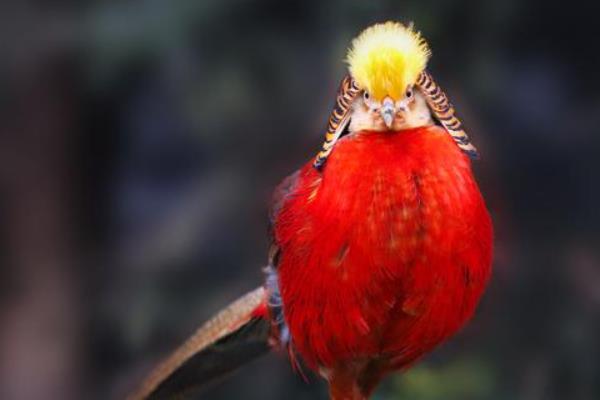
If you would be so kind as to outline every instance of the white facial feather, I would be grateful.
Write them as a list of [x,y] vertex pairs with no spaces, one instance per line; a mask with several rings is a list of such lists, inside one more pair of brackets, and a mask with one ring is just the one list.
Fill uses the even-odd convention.
[[[380,103],[370,100],[365,101],[362,95],[357,97],[352,106],[351,117],[349,128],[349,133],[354,133],[367,130],[374,131],[385,131],[389,130],[386,126],[379,112]],[[391,130],[396,131],[424,126],[432,125],[433,123],[430,110],[423,95],[417,90],[415,90],[414,99],[409,105],[407,111],[397,110],[395,118]]]

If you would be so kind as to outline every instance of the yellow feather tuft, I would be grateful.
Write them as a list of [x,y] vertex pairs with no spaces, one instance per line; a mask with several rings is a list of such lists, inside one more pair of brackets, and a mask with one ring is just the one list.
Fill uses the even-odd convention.
[[376,100],[381,101],[385,96],[389,96],[398,101],[403,97],[408,86],[415,83],[420,73],[424,70],[431,53],[427,44],[420,34],[412,29],[412,25],[407,27],[400,23],[390,21],[382,24],[376,24],[363,31],[353,42],[347,56],[350,73],[360,88],[365,90]]

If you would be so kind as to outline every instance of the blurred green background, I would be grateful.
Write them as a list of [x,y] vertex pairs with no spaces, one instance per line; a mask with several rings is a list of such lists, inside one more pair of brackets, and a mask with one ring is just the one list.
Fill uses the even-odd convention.
[[[389,377],[377,392],[374,399],[449,400],[459,399],[588,400],[600,398],[600,256],[599,249],[600,95],[597,7],[593,1],[363,1],[153,0],[147,1],[10,1],[0,4],[0,217],[0,399],[121,399],[156,362],[220,307],[261,283],[267,248],[266,217],[270,192],[280,180],[317,152],[339,81],[346,71],[342,60],[351,39],[367,25],[387,20],[414,21],[434,50],[429,69],[454,102],[483,158],[473,165],[497,228],[494,278],[475,319],[463,332],[404,375]],[[200,396],[207,399],[326,399],[326,388],[315,376],[308,385],[292,371],[283,355],[273,354],[254,363]]]

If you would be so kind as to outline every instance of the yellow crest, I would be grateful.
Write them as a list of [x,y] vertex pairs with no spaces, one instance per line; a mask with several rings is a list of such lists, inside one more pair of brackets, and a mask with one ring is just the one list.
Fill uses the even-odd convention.
[[424,70],[430,55],[429,47],[418,31],[414,31],[412,26],[405,26],[400,23],[390,21],[382,24],[376,24],[363,31],[353,42],[347,56],[350,73],[360,88],[366,90],[375,99],[380,101],[386,96],[390,96],[397,101],[403,97],[408,86],[414,84],[422,71]]

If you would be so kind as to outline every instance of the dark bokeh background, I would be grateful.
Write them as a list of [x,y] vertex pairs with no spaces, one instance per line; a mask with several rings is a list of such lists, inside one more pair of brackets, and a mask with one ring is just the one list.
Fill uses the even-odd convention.
[[[260,283],[266,256],[266,212],[272,187],[317,152],[338,81],[345,72],[341,61],[350,40],[366,25],[390,19],[415,22],[434,50],[429,68],[458,108],[483,158],[473,165],[494,218],[497,236],[494,279],[475,320],[458,336],[405,375],[389,378],[376,394],[375,399],[450,400],[457,399],[600,399],[600,257],[599,248],[600,94],[597,10],[593,2],[506,1],[345,1],[311,2],[216,0],[154,1],[2,1],[0,16],[0,399],[120,399],[150,367],[217,309]],[[292,372],[283,356],[269,355],[204,394],[205,399],[326,399],[323,384],[313,377],[308,385]]]

